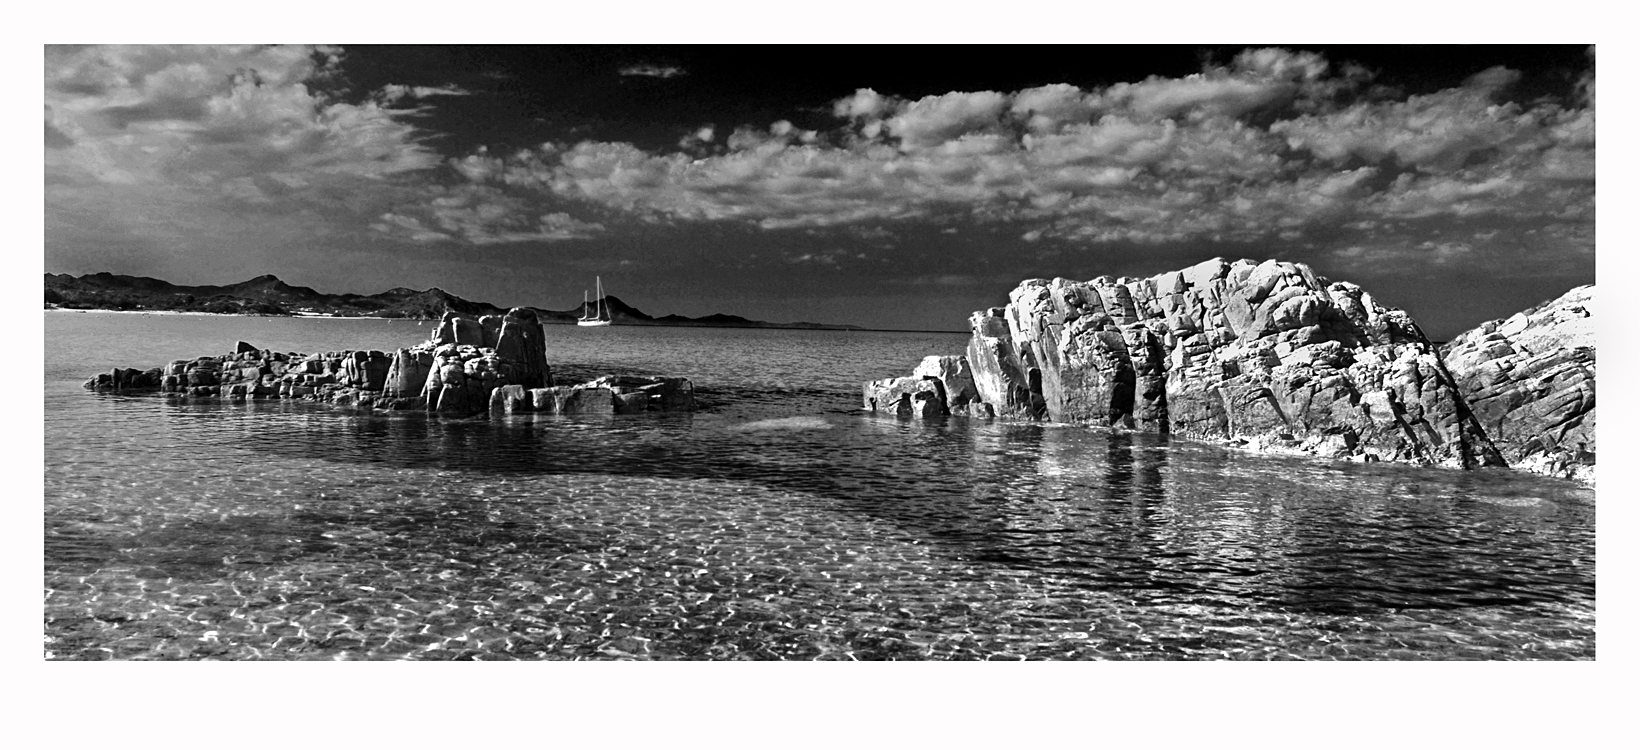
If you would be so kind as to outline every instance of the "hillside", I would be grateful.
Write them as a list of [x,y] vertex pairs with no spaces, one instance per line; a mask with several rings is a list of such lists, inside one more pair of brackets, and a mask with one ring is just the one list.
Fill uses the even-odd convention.
[[[183,286],[152,278],[101,273],[79,276],[47,273],[44,278],[46,307],[70,309],[140,310],[281,316],[311,315],[424,319],[439,319],[448,311],[474,316],[505,314],[506,309],[487,303],[467,300],[437,288],[420,290],[398,287],[376,294],[325,294],[307,287],[291,285],[269,274],[234,284],[219,286]],[[613,296],[603,298],[615,325],[822,329],[860,329],[854,326],[800,322],[783,324],[758,321],[721,313],[695,318],[673,315],[653,317]],[[534,309],[544,324],[572,325],[584,314],[581,306],[564,311]]]

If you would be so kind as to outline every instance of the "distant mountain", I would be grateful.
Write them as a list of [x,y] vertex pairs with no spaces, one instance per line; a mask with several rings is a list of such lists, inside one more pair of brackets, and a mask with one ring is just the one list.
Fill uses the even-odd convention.
[[467,301],[436,288],[420,291],[400,287],[375,295],[342,294],[328,295],[307,287],[289,285],[271,274],[224,286],[183,286],[151,278],[99,273],[76,277],[64,274],[45,274],[46,303],[66,308],[133,310],[137,309],[284,316],[305,314],[399,318],[438,319],[447,309],[471,315],[500,314],[506,311],[490,304]]
[[[616,325],[635,325],[697,327],[776,328],[787,329],[864,330],[859,326],[811,323],[807,322],[775,323],[753,320],[738,316],[719,313],[695,318],[676,315],[653,317],[627,304],[613,295],[605,295],[604,305]],[[537,311],[544,321],[572,323],[578,318],[593,315],[596,304],[589,302],[584,306],[563,312]]]
[[[45,279],[45,306],[75,309],[154,310],[278,316],[312,315],[425,319],[440,319],[447,310],[474,316],[505,314],[505,309],[487,303],[470,301],[436,288],[421,290],[397,287],[375,295],[343,294],[326,295],[310,288],[287,284],[273,275],[263,275],[240,283],[222,286],[182,286],[151,278],[100,273],[77,276],[47,273]],[[615,325],[828,329],[857,330],[861,327],[800,322],[785,324],[751,320],[738,316],[717,314],[696,318],[672,315],[655,318],[609,295],[603,300]],[[584,310],[581,306],[567,311],[535,310],[543,323],[573,325],[577,318],[589,313],[594,303],[589,303]]]

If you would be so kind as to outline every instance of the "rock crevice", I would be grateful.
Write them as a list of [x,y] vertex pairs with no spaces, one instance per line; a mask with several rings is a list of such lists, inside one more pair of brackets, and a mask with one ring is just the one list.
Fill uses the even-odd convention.
[[1458,336],[1443,347],[1444,360],[1475,416],[1512,466],[1534,472],[1593,481],[1596,448],[1595,413],[1596,354],[1594,317],[1595,286],[1576,287],[1560,297],[1504,319],[1489,321]]
[[696,407],[692,383],[687,378],[607,376],[579,385],[555,385],[547,358],[544,331],[533,310],[516,307],[503,316],[468,317],[447,312],[431,340],[389,353],[377,350],[355,350],[307,354],[270,351],[239,341],[235,353],[179,361],[147,371],[121,367],[93,377],[83,385],[90,390],[153,391],[180,399],[301,399],[357,408],[424,411],[449,416],[469,416],[482,413],[626,414],[653,411],[693,411]]
[[[966,360],[979,402],[999,416],[1115,427],[1318,454],[1468,467],[1505,464],[1468,407],[1432,343],[1403,311],[1383,307],[1358,285],[1324,280],[1302,263],[1214,259],[1188,268],[1144,278],[1102,276],[1086,282],[1057,278],[1024,280],[1011,293],[1008,305],[973,313]],[[909,412],[930,416],[952,410],[929,404]],[[902,391],[916,390],[915,383],[899,383]],[[873,385],[866,385],[868,407]]]

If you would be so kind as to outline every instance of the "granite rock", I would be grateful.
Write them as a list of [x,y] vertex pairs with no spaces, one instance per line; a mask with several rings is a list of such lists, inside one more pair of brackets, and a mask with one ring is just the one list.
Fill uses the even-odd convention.
[[687,378],[669,377],[604,376],[579,385],[529,389],[527,396],[531,411],[549,414],[628,414],[650,412],[691,412],[697,408],[691,381]]
[[421,410],[446,416],[465,417],[488,412],[499,415],[528,412],[601,414],[694,411],[697,407],[691,380],[677,377],[606,376],[582,385],[553,387],[542,325],[532,310],[516,308],[503,315],[474,320],[449,312],[429,341],[389,353],[376,350],[353,350],[305,354],[273,352],[239,341],[233,353],[172,362],[146,371],[120,367],[86,380],[86,389],[119,392],[156,391],[177,399],[298,399],[362,409]]
[[[1359,286],[1346,282],[1329,283],[1301,263],[1210,260],[1188,268],[1144,278],[1102,276],[1088,281],[1031,279],[1012,290],[1009,305],[973,313],[966,361],[979,402],[999,416],[1114,427],[1250,445],[1287,447],[1310,453],[1466,467],[1505,463],[1470,410],[1432,343],[1403,311],[1383,307]],[[892,379],[866,384],[868,409],[876,387],[878,404],[894,403],[892,389],[910,387]]]
[[[551,370],[548,364],[544,331],[534,310],[519,307],[511,309],[504,317],[486,316],[485,321],[492,321],[496,332],[493,346],[497,355],[513,363],[515,381],[529,388],[552,386]],[[485,331],[489,332],[491,323],[485,323]]]
[[1576,287],[1560,297],[1504,319],[1489,321],[1456,337],[1444,347],[1444,359],[1475,416],[1513,467],[1592,482],[1596,452],[1595,407],[1596,354],[1595,335],[1595,285]]
[[863,407],[868,410],[887,412],[905,416],[930,417],[949,413],[944,388],[936,377],[912,376],[878,380],[865,383],[863,389]]
[[924,358],[912,373],[914,377],[933,378],[939,382],[946,405],[949,409],[956,409],[978,399],[978,394],[974,379],[966,357],[933,355]]

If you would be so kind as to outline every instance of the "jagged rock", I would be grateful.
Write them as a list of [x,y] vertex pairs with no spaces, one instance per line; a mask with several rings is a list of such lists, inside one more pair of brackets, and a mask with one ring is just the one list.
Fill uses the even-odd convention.
[[461,345],[470,345],[476,347],[484,347],[484,333],[481,324],[477,321],[467,317],[459,316],[454,319],[454,343]]
[[[1036,279],[1024,281],[1010,294],[1010,305],[973,313],[967,358],[978,400],[1000,416],[1091,424],[1167,433],[1178,436],[1284,446],[1325,455],[1349,455],[1466,467],[1503,464],[1502,458],[1470,412],[1434,348],[1404,311],[1381,307],[1367,292],[1349,282],[1329,283],[1300,263],[1213,260],[1182,270],[1139,279],[1102,276],[1087,282]],[[912,383],[903,378],[866,383],[866,406],[904,413]]]
[[[544,331],[533,309],[525,308],[513,308],[504,317],[496,319],[498,325],[495,346],[497,355],[515,364],[516,381],[528,388],[538,388],[552,385],[551,371],[547,361]],[[486,321],[494,317],[487,316]]]
[[979,399],[991,405],[998,416],[1040,418],[1045,414],[1045,406],[1040,394],[1040,387],[1033,390],[1028,384],[1040,382],[1040,371],[1021,370],[1019,356],[1014,348],[1014,337],[1004,316],[1004,307],[973,313],[969,320],[973,333],[966,356]]
[[940,383],[947,408],[954,410],[976,400],[978,396],[973,375],[964,356],[948,356],[932,355],[925,358],[913,372],[913,376],[937,379]]
[[443,415],[466,417],[488,411],[500,415],[522,412],[617,414],[695,410],[693,386],[687,378],[607,376],[579,386],[554,387],[546,359],[544,331],[533,310],[517,307],[506,314],[475,320],[448,313],[430,341],[390,353],[370,349],[306,354],[263,351],[240,341],[233,354],[176,361],[146,372],[122,367],[87,380],[84,387],[94,390],[156,390],[177,398],[247,399],[296,398],[364,409],[420,409]]
[[396,358],[389,358],[384,352],[372,350],[370,351],[355,351],[342,358],[344,380],[347,384],[371,391],[378,391],[383,389]]
[[1476,417],[1512,466],[1540,473],[1592,480],[1596,450],[1595,409],[1596,352],[1595,337],[1595,285],[1586,285],[1510,317],[1487,322],[1454,338],[1444,348],[1445,362]]
[[616,413],[634,413],[650,411],[669,412],[692,411],[697,408],[692,382],[688,378],[668,377],[621,376],[608,375],[590,381],[582,387],[598,387],[610,389],[614,396]]
[[988,419],[995,417],[995,413],[990,405],[979,401],[972,401],[964,405],[950,408],[950,414],[973,418]]
[[943,387],[938,379],[933,377],[914,376],[870,381],[863,386],[863,407],[870,410],[922,417],[938,416],[948,413],[947,402]]
[[613,414],[616,410],[613,390],[603,387],[557,386],[538,390],[544,391],[546,398],[537,402],[542,408],[536,409],[546,413],[563,414]]
[[510,384],[494,389],[491,399],[490,408],[492,413],[508,414],[516,412],[528,411],[531,403],[529,393],[521,384]]
[[627,414],[631,413],[693,411],[696,407],[692,383],[687,378],[622,376],[604,376],[580,385],[527,389],[525,398],[531,411],[552,414]]
[[489,392],[478,384],[471,384],[461,381],[453,381],[445,384],[437,391],[435,396],[426,397],[429,409],[442,414],[457,415],[469,415],[488,408]]
[[420,394],[423,390],[430,371],[434,356],[431,351],[422,347],[398,349],[394,355],[385,380],[383,388],[386,395],[394,397],[406,397]]
[[445,344],[436,348],[422,395],[430,409],[445,414],[472,414],[490,409],[492,390],[510,383],[511,365],[489,350],[463,344]]
[[446,311],[431,341],[438,345],[448,344],[465,345],[476,347],[484,347],[484,330],[482,324],[478,321],[451,311]]
[[[485,315],[478,319],[481,335],[480,347],[491,348],[497,348],[503,323],[501,316]],[[513,308],[514,312],[525,308]],[[529,312],[533,318],[533,311]]]
[[87,389],[120,391],[133,390],[148,390],[160,387],[164,380],[165,370],[161,368],[154,368],[144,371],[131,368],[115,368],[107,373],[102,373],[87,380],[84,385]]

